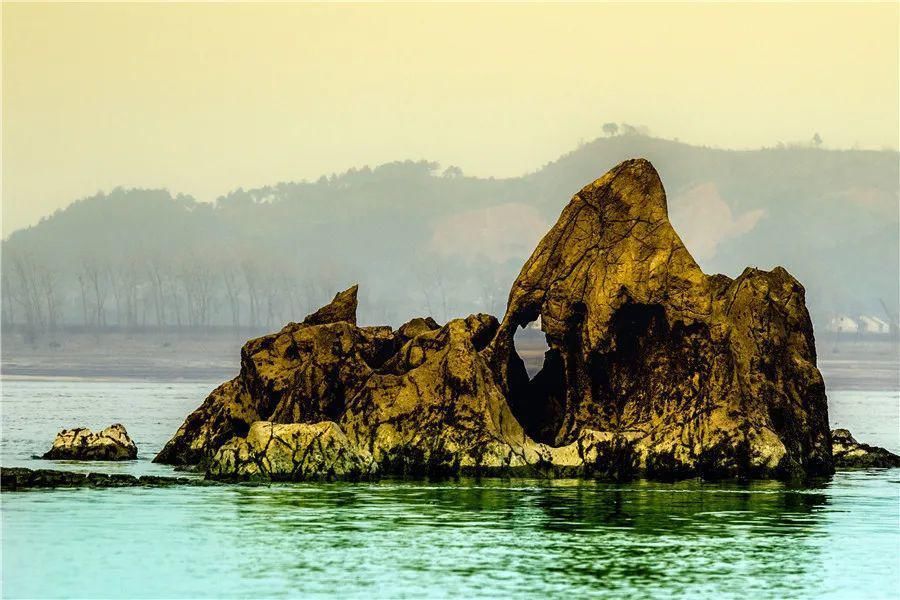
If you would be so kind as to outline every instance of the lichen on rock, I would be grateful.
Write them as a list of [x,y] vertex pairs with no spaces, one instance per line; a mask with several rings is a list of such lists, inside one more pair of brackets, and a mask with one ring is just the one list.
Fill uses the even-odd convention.
[[42,459],[59,460],[134,460],[137,456],[137,447],[122,424],[114,424],[96,433],[86,428],[78,428],[62,430],[57,435],[50,450],[43,455]]
[[[356,324],[356,286],[338,294],[331,304],[273,334],[248,341],[241,351],[241,373],[212,392],[155,459],[162,463],[205,466],[212,477],[265,477],[274,479],[355,478],[385,475],[472,474],[674,478],[687,477],[788,477],[829,474],[833,468],[824,384],[816,366],[814,338],[802,286],[780,266],[770,271],[748,268],[737,278],[703,274],[668,221],[665,192],[654,168],[645,160],[626,161],[578,192],[530,257],[512,287],[504,320],[477,314],[440,325],[429,318],[412,320],[395,331],[388,327],[361,327]],[[512,342],[515,330],[539,318],[549,346],[543,369],[530,381]]]
[[250,428],[246,438],[234,437],[216,451],[210,466],[210,474],[219,477],[241,479],[307,480],[360,479],[371,477],[374,473],[373,461],[368,453],[351,445],[337,424],[328,420],[312,424],[299,423],[285,424],[257,421]]

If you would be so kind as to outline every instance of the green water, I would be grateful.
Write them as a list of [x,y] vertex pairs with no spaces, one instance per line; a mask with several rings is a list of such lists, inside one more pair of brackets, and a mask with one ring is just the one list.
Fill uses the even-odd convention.
[[[589,597],[896,598],[900,592],[900,470],[841,472],[830,481],[799,489],[774,482],[722,484],[636,482],[622,485],[575,481],[469,480],[439,483],[418,482],[64,490],[6,493],[2,495],[2,593],[4,597],[152,598],[330,596],[345,597]],[[183,417],[198,384],[147,384],[6,382],[3,395],[3,464],[85,469],[80,463],[37,463],[30,454],[50,443],[53,429],[81,414],[83,424],[96,426],[110,414],[126,423],[139,444],[142,459],[133,463],[92,465],[93,470],[162,471],[148,460]],[[847,406],[860,406],[841,418],[896,441],[896,394],[847,397]]]

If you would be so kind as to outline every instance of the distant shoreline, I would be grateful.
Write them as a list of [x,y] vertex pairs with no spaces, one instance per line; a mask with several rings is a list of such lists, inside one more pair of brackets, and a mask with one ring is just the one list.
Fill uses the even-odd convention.
[[[4,336],[0,361],[0,376],[4,380],[87,380],[169,382],[223,382],[237,375],[240,368],[240,348],[246,339],[233,332],[216,332],[192,335],[167,333],[145,334],[114,333],[69,333],[55,340],[29,344],[16,335]],[[818,338],[818,364],[829,391],[900,391],[900,344],[895,340],[866,337],[825,335]],[[545,347],[543,336],[537,331],[527,331],[517,336],[516,347],[532,376],[541,368]]]

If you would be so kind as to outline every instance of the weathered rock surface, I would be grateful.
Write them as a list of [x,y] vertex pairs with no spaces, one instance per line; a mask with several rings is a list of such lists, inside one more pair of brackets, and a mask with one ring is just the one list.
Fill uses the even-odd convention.
[[[488,315],[474,315],[440,326],[431,319],[415,319],[399,328],[356,326],[356,286],[300,323],[290,323],[278,333],[251,340],[242,348],[241,374],[212,392],[155,459],[163,463],[205,466],[212,477],[295,479],[470,473],[571,475],[622,478],[642,474],[651,477],[782,477],[828,474],[833,468],[824,385],[817,368],[813,335],[802,286],[781,267],[768,272],[749,268],[736,279],[701,272],[668,221],[665,194],[655,169],[644,160],[623,163],[576,194],[521,271],[512,289],[503,323]],[[539,317],[550,347],[543,370],[530,381],[512,343],[514,331]]]
[[50,450],[44,454],[41,458],[56,460],[134,460],[137,456],[137,448],[122,424],[115,424],[96,433],[86,428],[79,428],[63,430],[58,433]]
[[900,467],[900,457],[883,448],[857,442],[847,429],[836,429],[831,432],[833,454],[835,466],[839,468],[883,468]]
[[151,476],[143,476],[137,477],[127,474],[81,473],[66,471],[41,469],[35,470],[17,467],[0,467],[0,491],[4,492],[46,488],[71,487],[90,487],[97,488],[149,486],[153,487],[179,485],[205,485],[209,483],[202,479],[194,478]]
[[[241,351],[241,375],[215,389],[201,406],[194,411],[154,460],[158,462],[180,465],[189,465],[205,462],[233,436],[246,437],[255,421],[267,421],[278,424],[339,421],[348,401],[364,385],[375,369],[379,368],[407,342],[409,332],[430,331],[428,322],[404,325],[396,334],[390,327],[356,327],[355,322],[356,286],[336,296],[333,303],[316,312],[312,323],[290,323],[277,333],[248,341]],[[328,318],[341,319],[333,322],[326,322]],[[344,308],[330,308],[336,303]]]
[[363,450],[358,450],[351,446],[340,427],[334,422],[326,421],[310,424],[303,423],[277,424],[269,422],[258,421],[253,423],[246,438],[235,437],[218,449],[212,460],[209,473],[214,477],[253,478],[295,480],[364,479],[374,474],[374,465],[370,455]]
[[[802,286],[781,267],[769,271],[747,268],[736,280],[722,275],[705,276],[668,221],[665,193],[657,173],[647,160],[628,160],[577,193],[527,262],[511,289],[507,311],[490,351],[495,369],[506,383],[510,404],[531,437],[555,445],[570,443],[587,428],[611,435],[632,452],[635,466],[649,475],[751,476],[762,477],[830,473],[832,464],[824,383],[817,368],[813,333]],[[512,344],[514,331],[540,316],[549,347],[543,370],[530,382]]]

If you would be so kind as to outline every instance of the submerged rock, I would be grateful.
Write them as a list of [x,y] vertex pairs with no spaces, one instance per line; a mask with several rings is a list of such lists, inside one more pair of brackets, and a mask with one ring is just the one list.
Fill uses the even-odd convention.
[[836,429],[831,432],[833,454],[835,466],[839,468],[881,468],[900,467],[900,457],[883,448],[860,443],[856,441],[847,429]]
[[[668,221],[665,194],[655,169],[644,160],[624,162],[576,194],[521,271],[512,288],[503,322],[489,315],[474,315],[440,326],[431,319],[414,319],[398,329],[356,326],[356,285],[303,321],[244,344],[239,376],[216,389],[189,417],[155,460],[172,464],[205,466],[212,477],[298,479],[440,474],[522,474],[673,478],[686,477],[785,477],[827,474],[833,469],[824,384],[817,368],[813,335],[802,286],[781,267],[768,272],[749,268],[736,279],[703,274]],[[514,331],[539,317],[549,345],[543,370],[530,381],[513,345]]]
[[195,478],[183,478],[156,476],[143,476],[137,477],[127,474],[81,473],[76,472],[41,469],[37,470],[15,467],[0,467],[0,491],[6,492],[45,488],[72,487],[91,487],[98,488],[121,487],[189,485],[203,485],[208,483],[201,479]]
[[137,448],[122,424],[115,424],[96,433],[86,428],[79,428],[63,430],[58,433],[50,450],[43,455],[42,459],[63,460],[134,460],[137,456]]

